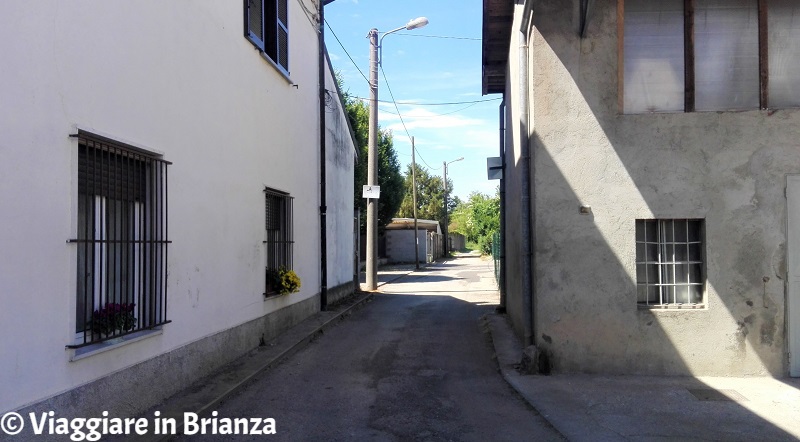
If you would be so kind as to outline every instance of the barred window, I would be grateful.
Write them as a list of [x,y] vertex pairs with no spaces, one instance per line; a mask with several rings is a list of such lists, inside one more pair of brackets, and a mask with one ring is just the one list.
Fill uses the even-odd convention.
[[169,163],[156,156],[98,136],[80,131],[78,135],[78,190],[77,237],[68,241],[77,244],[76,341],[70,348],[75,348],[159,326],[168,322],[166,313],[167,299],[166,271],[167,255],[167,167]]
[[265,296],[276,294],[278,289],[275,285],[273,275],[280,269],[292,270],[293,256],[293,198],[287,193],[265,187],[265,222],[266,238],[264,242],[266,250],[266,281]]
[[636,220],[636,247],[637,299],[640,306],[649,306],[679,308],[694,308],[703,305],[704,278],[703,265],[703,220],[681,219],[668,219],[666,220]]
[[283,71],[288,75],[289,71],[288,56],[288,0],[244,0],[244,16],[245,36],[255,46],[264,53]]

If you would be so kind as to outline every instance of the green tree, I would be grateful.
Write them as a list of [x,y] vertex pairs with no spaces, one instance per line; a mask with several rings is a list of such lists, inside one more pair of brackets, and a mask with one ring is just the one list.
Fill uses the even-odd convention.
[[[433,175],[424,167],[417,165],[416,179],[417,189],[417,217],[420,219],[435,220],[440,222],[440,226],[444,221],[444,188],[442,176]],[[406,169],[404,190],[404,196],[398,212],[398,217],[413,218],[413,200],[412,171],[410,163]],[[451,213],[458,203],[458,198],[451,195],[448,201],[449,213]],[[452,190],[453,182],[448,178],[448,189]]]
[[477,192],[471,193],[467,201],[458,205],[451,216],[450,231],[463,234],[469,242],[477,244],[482,254],[491,254],[492,237],[495,232],[499,231],[500,225],[499,213],[500,209],[499,189],[493,197]]
[[[395,215],[402,201],[403,191],[403,177],[400,171],[401,167],[394,149],[391,131],[379,129],[377,148],[378,154],[378,184],[382,190],[378,203],[378,225],[381,230]],[[361,231],[366,231],[366,219],[367,209],[366,200],[362,196],[362,187],[367,184],[368,168],[369,107],[358,98],[345,93],[345,109],[354,132],[359,155],[354,172],[354,199],[355,207],[361,209]],[[342,88],[343,84],[337,73],[337,80]]]

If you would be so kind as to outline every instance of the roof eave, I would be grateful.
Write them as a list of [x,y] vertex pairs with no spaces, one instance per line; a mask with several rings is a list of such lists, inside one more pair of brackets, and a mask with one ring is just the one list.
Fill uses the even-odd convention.
[[505,92],[506,73],[512,24],[513,24],[514,0],[483,0],[482,57],[482,95]]

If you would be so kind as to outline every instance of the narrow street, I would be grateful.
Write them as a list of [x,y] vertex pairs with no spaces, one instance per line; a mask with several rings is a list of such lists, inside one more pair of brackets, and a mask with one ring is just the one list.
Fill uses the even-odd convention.
[[[479,325],[479,317],[494,310],[499,300],[494,281],[492,262],[466,256],[439,263],[380,286],[373,300],[331,329],[303,350],[262,374],[257,380],[217,408],[217,418],[274,418],[277,430],[274,440],[561,440],[561,436],[506,384],[498,372],[488,335]],[[223,436],[207,436],[209,440],[225,440]],[[234,440],[247,440],[246,436],[229,436]]]

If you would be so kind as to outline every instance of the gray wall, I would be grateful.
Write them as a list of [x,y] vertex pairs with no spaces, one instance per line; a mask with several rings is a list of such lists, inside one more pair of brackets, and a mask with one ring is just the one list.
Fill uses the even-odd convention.
[[[621,115],[618,106],[617,1],[611,0],[593,1],[586,39],[578,38],[579,1],[535,1],[533,21],[535,28],[530,47],[533,205],[536,234],[534,248],[535,335],[537,344],[551,353],[554,370],[564,372],[721,375],[785,375],[784,302],[786,201],[784,196],[785,174],[800,172],[797,142],[800,137],[800,110]],[[706,309],[695,311],[655,311],[636,308],[635,220],[645,218],[703,218],[706,231]],[[518,102],[517,17],[510,50],[507,147],[507,230],[508,310],[518,334],[521,330],[521,247],[519,239],[520,131]],[[579,215],[579,206],[592,206],[592,214]]]
[[[386,253],[390,263],[414,263],[415,255],[414,230],[386,230]],[[427,230],[418,230],[419,251],[418,256],[420,264],[426,262],[427,245],[426,238]]]

